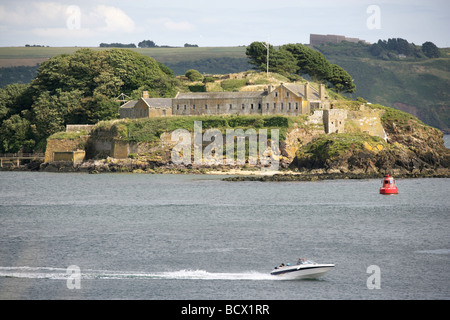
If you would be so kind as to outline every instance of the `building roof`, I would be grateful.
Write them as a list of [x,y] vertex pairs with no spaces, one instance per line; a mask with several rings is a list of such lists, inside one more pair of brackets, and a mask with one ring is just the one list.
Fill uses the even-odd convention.
[[120,107],[121,109],[130,108],[128,109],[134,108],[137,102],[137,100],[131,100],[127,102],[121,106]]
[[142,98],[149,107],[172,107],[172,98]]
[[[304,85],[290,84],[283,84],[284,87],[288,89],[295,94],[302,97],[305,97],[305,87]],[[319,94],[320,93],[311,86],[309,85],[308,97],[306,97],[306,100],[318,100],[320,99]]]
[[268,94],[264,91],[244,91],[242,92],[199,92],[183,93],[179,93],[175,99],[227,99],[248,98],[252,98],[261,97]]

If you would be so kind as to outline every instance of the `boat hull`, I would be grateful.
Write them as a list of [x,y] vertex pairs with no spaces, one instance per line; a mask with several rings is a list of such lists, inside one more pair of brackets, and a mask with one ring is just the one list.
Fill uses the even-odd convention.
[[271,273],[271,275],[279,277],[283,279],[289,280],[306,279],[315,279],[320,277],[324,275],[329,271],[334,268],[334,264],[323,264],[319,265],[298,265],[280,268],[275,269]]

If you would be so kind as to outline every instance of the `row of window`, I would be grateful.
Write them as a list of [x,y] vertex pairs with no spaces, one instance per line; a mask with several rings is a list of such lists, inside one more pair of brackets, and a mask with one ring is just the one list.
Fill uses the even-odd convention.
[[[291,110],[292,108],[293,107],[291,102],[289,102],[288,105],[288,110]],[[297,111],[299,107],[298,102],[295,102],[295,108]],[[284,103],[281,103],[280,106],[281,110],[285,109],[284,108]],[[233,109],[233,104],[229,104],[228,108],[231,110]],[[277,107],[277,103],[273,103],[273,109],[276,109]],[[266,106],[267,109],[271,108],[270,107],[270,103],[267,103]],[[254,109],[254,104],[250,104],[250,109]],[[258,109],[262,109],[262,105],[260,104],[258,104]],[[194,110],[196,109],[196,105],[192,105],[192,109]],[[242,109],[245,109],[245,104],[243,104],[241,105]],[[218,103],[217,105],[217,109],[220,109],[221,107]],[[208,109],[208,105],[205,105],[204,108],[206,110]],[[180,110],[180,105],[177,105],[177,110]],[[184,110],[187,110],[187,105],[184,105]],[[225,106],[224,106],[225,108],[227,107]]]

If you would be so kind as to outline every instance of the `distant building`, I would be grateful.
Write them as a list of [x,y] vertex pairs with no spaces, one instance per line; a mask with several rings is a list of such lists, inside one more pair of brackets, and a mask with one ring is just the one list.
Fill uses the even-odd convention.
[[361,41],[366,44],[371,44],[363,40],[356,38],[349,38],[342,35],[332,35],[328,34],[326,35],[314,34],[310,34],[310,45],[318,45],[330,43],[339,43],[343,41],[354,42],[352,43],[357,43]]

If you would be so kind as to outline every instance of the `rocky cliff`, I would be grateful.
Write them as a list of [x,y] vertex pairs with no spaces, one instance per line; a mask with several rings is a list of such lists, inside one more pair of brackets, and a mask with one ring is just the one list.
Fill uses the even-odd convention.
[[380,124],[381,124],[385,135],[384,139],[378,135],[372,135],[366,131],[348,130],[351,132],[340,134],[322,135],[297,151],[296,156],[289,168],[305,172],[313,170],[330,173],[338,173],[377,174],[381,175],[387,173],[399,175],[428,176],[449,176],[450,152],[444,145],[442,132],[423,123],[416,118],[406,113],[396,110],[379,106],[374,106],[375,110],[381,110]]

